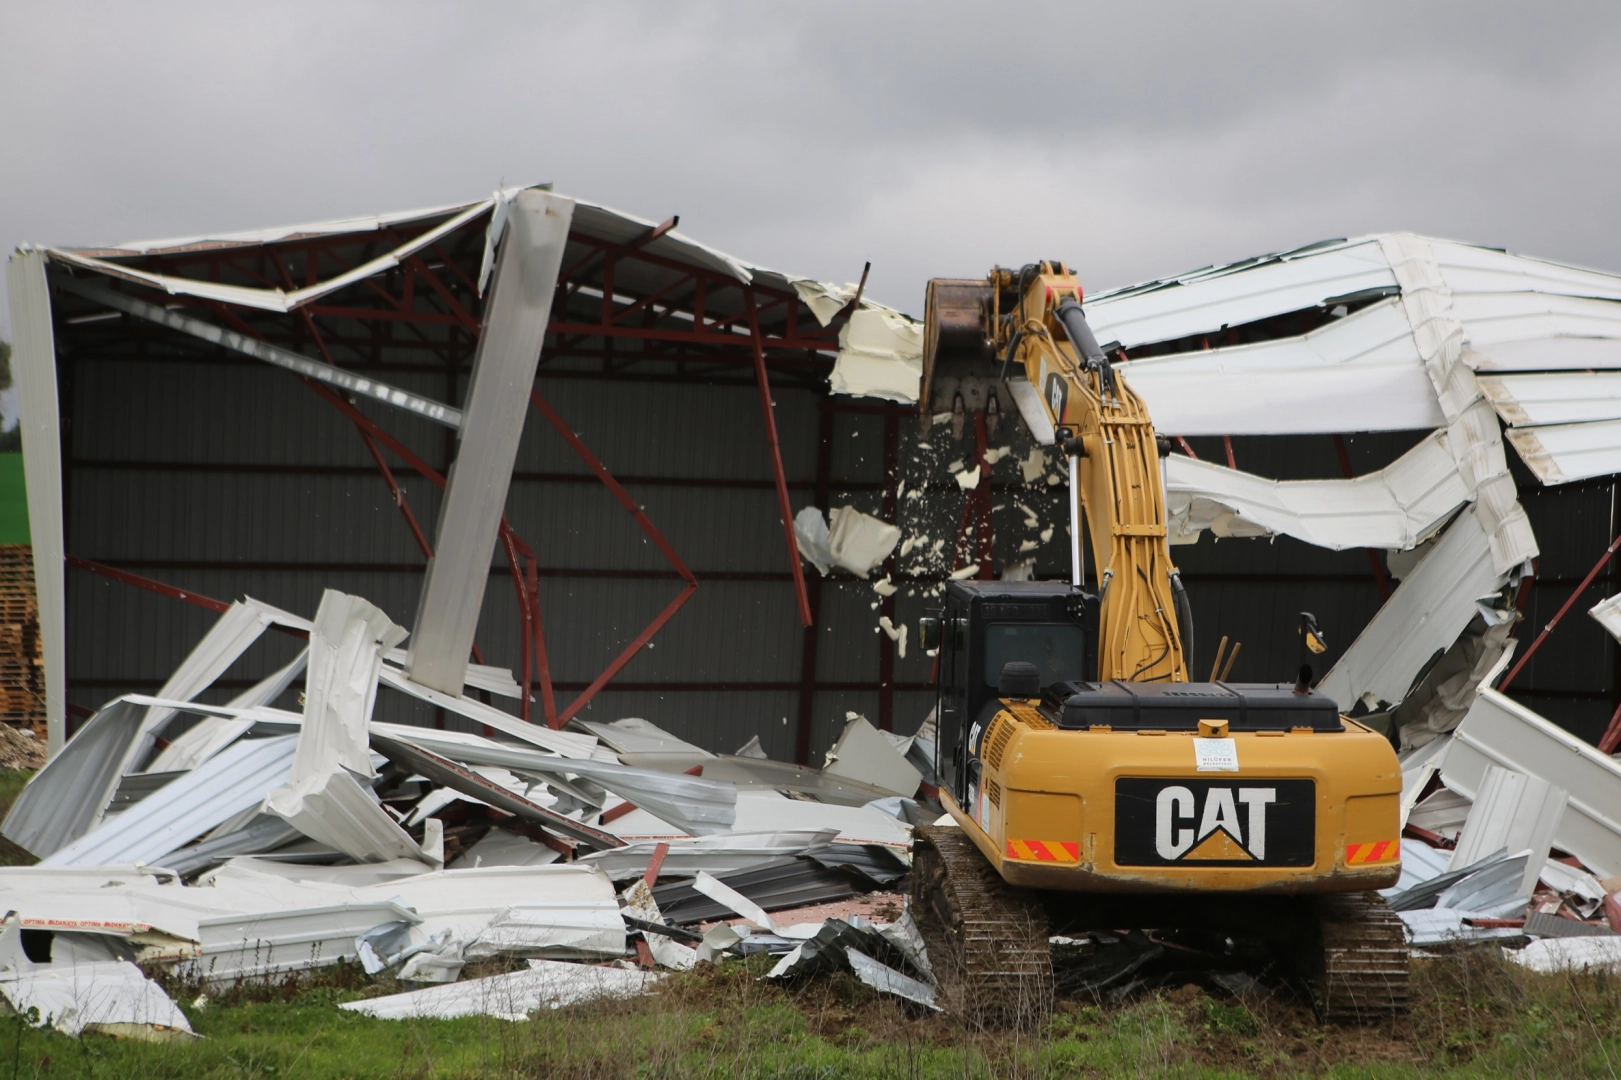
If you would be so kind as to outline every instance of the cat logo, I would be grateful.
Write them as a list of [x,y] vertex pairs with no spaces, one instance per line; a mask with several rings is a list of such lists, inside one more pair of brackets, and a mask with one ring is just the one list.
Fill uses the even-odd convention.
[[[1214,859],[1225,860],[1241,859],[1246,855],[1258,860],[1265,860],[1267,808],[1278,800],[1276,787],[1212,787],[1206,790],[1203,811],[1194,830],[1195,796],[1186,786],[1167,786],[1160,791],[1156,800],[1155,848],[1160,857],[1169,861],[1186,858],[1198,860]],[[1239,804],[1245,806],[1244,821],[1240,823]]]
[[1115,862],[1121,865],[1304,866],[1313,864],[1315,849],[1315,787],[1311,780],[1273,780],[1245,783],[1188,777],[1184,779],[1120,778],[1116,783]]
[[1045,388],[1047,404],[1051,412],[1055,424],[1063,424],[1067,399],[1067,383],[1059,373],[1047,373],[1046,378],[1046,384]]

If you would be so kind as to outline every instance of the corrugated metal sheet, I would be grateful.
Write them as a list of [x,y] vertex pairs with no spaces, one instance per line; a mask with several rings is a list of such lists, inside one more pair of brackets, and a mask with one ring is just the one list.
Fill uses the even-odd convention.
[[1365,694],[1392,704],[1401,701],[1413,686],[1415,678],[1437,652],[1449,648],[1477,613],[1477,601],[1501,590],[1506,577],[1493,569],[1489,545],[1472,507],[1457,518],[1335,666],[1323,678],[1318,688],[1349,712]]
[[1621,418],[1596,422],[1512,428],[1506,432],[1507,439],[1513,445],[1527,465],[1543,483],[1556,485],[1578,480],[1621,472]]
[[1438,432],[1385,469],[1348,480],[1275,481],[1174,454],[1166,459],[1166,501],[1173,541],[1191,539],[1207,526],[1219,535],[1286,534],[1335,551],[1358,546],[1408,550],[1435,530],[1473,495],[1462,478],[1444,432]]
[[1333,241],[1292,252],[1250,259],[1086,297],[1087,316],[1100,342],[1119,341],[1125,348],[1211,331],[1317,305],[1329,298],[1396,284],[1395,279],[1373,237],[1353,241]]
[[61,848],[42,860],[43,865],[60,866],[138,863],[161,864],[161,858],[263,801],[268,794],[285,783],[299,737],[281,736],[271,739],[239,741],[194,770],[173,781],[69,845]]
[[1494,690],[1483,690],[1465,720],[1460,724],[1439,766],[1447,786],[1472,799],[1479,795],[1489,765],[1556,781],[1569,791],[1569,801],[1554,833],[1553,845],[1576,856],[1599,878],[1621,872],[1621,821],[1616,814],[1613,794],[1621,780],[1621,765],[1528,709]]
[[1399,301],[1389,299],[1299,337],[1137,360],[1120,367],[1129,385],[1145,399],[1157,429],[1168,434],[1276,434],[1343,431],[1401,430],[1439,426],[1445,422]]
[[1621,372],[1585,371],[1484,377],[1478,380],[1482,391],[1507,423],[1518,426],[1573,423],[1611,419],[1621,415]]

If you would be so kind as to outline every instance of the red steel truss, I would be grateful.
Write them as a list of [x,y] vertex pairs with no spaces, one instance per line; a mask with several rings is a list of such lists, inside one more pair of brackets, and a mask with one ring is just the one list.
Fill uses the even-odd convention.
[[[765,439],[799,617],[805,627],[813,624],[813,609],[793,532],[791,506],[771,395],[770,367],[811,378],[825,371],[837,343],[837,328],[817,325],[796,293],[649,252],[646,247],[677,225],[674,217],[625,242],[570,234],[571,261],[560,275],[542,365],[560,356],[579,358],[584,343],[597,341],[604,375],[650,359],[712,370],[750,368],[760,397]],[[384,366],[384,350],[412,349],[432,357],[434,363],[386,365],[425,373],[464,374],[481,328],[483,301],[465,265],[477,266],[486,219],[480,218],[383,272],[283,315],[193,297],[165,296],[167,306],[202,309],[234,331],[285,347],[309,349],[332,365],[370,369]],[[533,551],[503,517],[499,534],[518,606],[521,684],[538,692],[545,721],[557,728],[579,713],[666,624],[697,589],[697,578],[622,486],[537,391],[530,401],[660,550],[683,584],[676,596],[566,707],[559,709],[547,651],[538,585],[541,572]],[[130,264],[168,274],[289,290],[347,271],[435,226],[428,222],[384,228],[371,233],[295,237],[252,247],[209,245],[130,260]],[[444,475],[332,388],[307,380],[312,390],[352,421],[421,554],[431,560],[434,550],[388,460],[388,454],[442,489]],[[121,570],[73,559],[69,564],[218,611],[227,605]],[[625,282],[659,280],[639,293]],[[521,716],[531,719],[531,695],[521,700]],[[138,292],[144,287],[116,281],[113,287]],[[892,685],[892,661],[882,684]]]

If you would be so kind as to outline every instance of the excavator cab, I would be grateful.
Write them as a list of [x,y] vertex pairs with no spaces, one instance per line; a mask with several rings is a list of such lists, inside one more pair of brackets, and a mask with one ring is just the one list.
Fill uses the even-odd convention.
[[1001,680],[1004,667],[1012,661],[1033,664],[1038,687],[1096,678],[1097,605],[1095,595],[1062,582],[951,581],[948,582],[943,613],[922,631],[928,647],[938,639],[939,675],[937,687],[935,759],[942,785],[966,806],[974,802],[980,786],[979,742],[1002,706]]

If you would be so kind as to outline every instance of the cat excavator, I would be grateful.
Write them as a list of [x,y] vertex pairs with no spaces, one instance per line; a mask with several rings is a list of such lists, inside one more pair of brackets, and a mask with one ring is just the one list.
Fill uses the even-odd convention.
[[[925,306],[925,388],[949,376],[1001,382],[1046,418],[1069,468],[1071,581],[948,581],[942,609],[920,624],[920,645],[938,651],[935,751],[941,802],[951,822],[917,829],[910,898],[926,938],[940,949],[947,997],[962,1015],[984,1024],[1023,1024],[1046,1014],[1055,995],[1050,936],[1127,935],[1140,950],[1190,948],[1266,964],[1304,989],[1325,1022],[1376,1022],[1406,1010],[1409,967],[1401,924],[1376,891],[1400,877],[1400,766],[1386,737],[1340,713],[1336,703],[1311,687],[1310,666],[1277,683],[1192,682],[1192,611],[1168,547],[1162,461],[1169,443],[1155,433],[1147,408],[1088,326],[1080,282],[1062,262],[1044,262],[974,280],[931,280]],[[1303,643],[1322,650],[1315,621],[1302,620]],[[1084,546],[1093,557],[1092,589],[1083,582]]]

